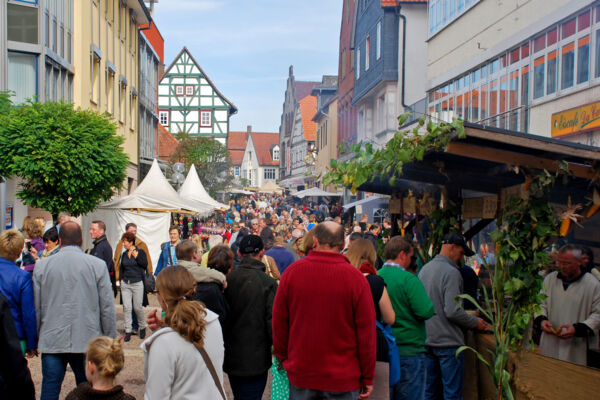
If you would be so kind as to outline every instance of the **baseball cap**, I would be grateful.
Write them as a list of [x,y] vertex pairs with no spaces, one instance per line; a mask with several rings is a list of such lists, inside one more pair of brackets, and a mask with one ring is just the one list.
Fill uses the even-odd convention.
[[445,235],[442,240],[442,244],[452,244],[461,246],[464,250],[467,257],[473,256],[475,253],[467,246],[466,239],[461,235],[455,232],[453,232]]
[[239,252],[242,254],[251,254],[256,253],[263,249],[264,247],[262,239],[256,235],[248,235],[243,238],[240,243],[239,248]]

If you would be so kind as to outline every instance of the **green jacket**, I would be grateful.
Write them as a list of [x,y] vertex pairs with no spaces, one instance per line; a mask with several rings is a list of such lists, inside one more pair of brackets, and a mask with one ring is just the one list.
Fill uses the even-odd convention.
[[396,315],[392,329],[401,356],[414,356],[425,352],[426,329],[425,321],[434,315],[434,307],[423,285],[417,276],[400,268],[391,266],[385,266],[379,270],[378,275],[384,279],[391,302]]
[[227,275],[227,287],[224,293],[229,307],[229,311],[225,325],[224,336],[225,357],[223,370],[232,376],[254,376],[267,371],[271,365],[272,327],[272,309],[277,286],[276,281],[265,273],[265,266],[261,261],[248,257],[244,257],[237,268]]

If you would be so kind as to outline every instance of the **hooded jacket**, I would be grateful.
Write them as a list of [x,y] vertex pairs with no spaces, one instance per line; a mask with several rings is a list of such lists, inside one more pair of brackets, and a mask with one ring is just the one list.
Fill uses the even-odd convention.
[[[158,330],[140,345],[144,353],[144,374],[146,382],[145,395],[145,400],[164,399],[190,400],[201,399],[220,399],[221,395],[200,353],[195,345],[185,339],[170,327],[166,327]],[[223,385],[223,363],[224,353],[222,333],[217,314],[207,309],[205,319],[207,323],[204,335],[204,348],[208,354],[220,380],[221,385]]]

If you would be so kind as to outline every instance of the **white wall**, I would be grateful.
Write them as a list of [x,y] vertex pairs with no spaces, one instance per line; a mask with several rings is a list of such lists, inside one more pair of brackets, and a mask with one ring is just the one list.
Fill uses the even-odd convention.
[[[420,5],[402,4],[401,13],[406,16],[407,20],[406,48],[405,95],[405,104],[411,105],[425,97],[425,89],[427,81],[427,26],[428,22],[426,5]],[[398,91],[398,98],[401,99],[402,65],[402,34],[403,32],[402,19],[400,19],[399,28],[399,36]],[[401,110],[401,100],[398,101],[398,109]]]

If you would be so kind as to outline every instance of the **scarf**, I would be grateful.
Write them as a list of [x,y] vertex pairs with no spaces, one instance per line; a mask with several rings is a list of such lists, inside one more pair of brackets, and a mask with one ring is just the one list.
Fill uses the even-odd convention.
[[377,271],[376,270],[371,263],[367,262],[363,262],[359,269],[362,273],[364,273],[372,275],[377,275]]

